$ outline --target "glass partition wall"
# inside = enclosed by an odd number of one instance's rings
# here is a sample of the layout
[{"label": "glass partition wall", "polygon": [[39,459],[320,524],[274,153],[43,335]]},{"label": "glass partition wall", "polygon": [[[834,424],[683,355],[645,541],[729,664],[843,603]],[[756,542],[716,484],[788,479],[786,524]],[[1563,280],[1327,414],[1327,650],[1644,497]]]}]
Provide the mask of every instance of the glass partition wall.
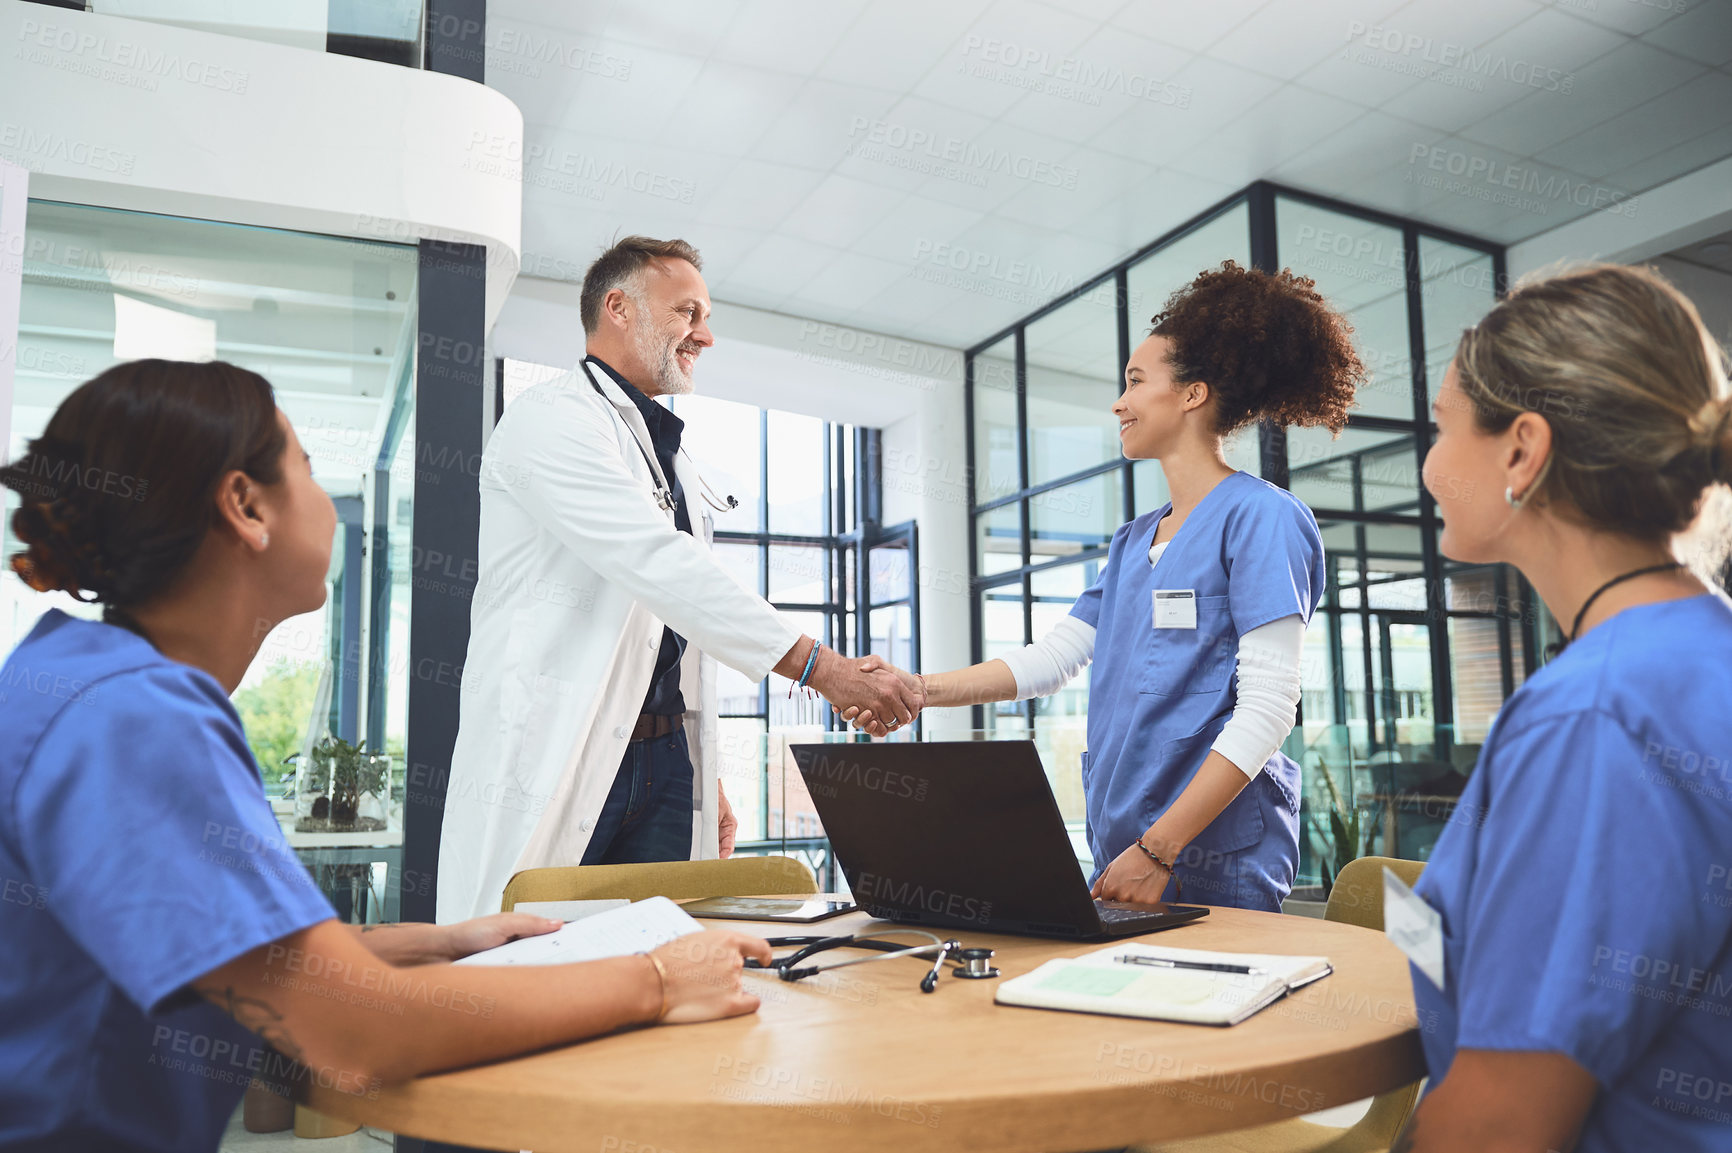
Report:
[{"label": "glass partition wall", "polygon": [[[1428,407],[1462,330],[1493,306],[1504,272],[1499,246],[1260,182],[1227,199],[1075,290],[969,350],[967,358],[974,659],[984,661],[1042,636],[1096,579],[1115,528],[1169,499],[1158,462],[1122,459],[1110,407],[1122,388],[1122,367],[1169,295],[1223,260],[1306,275],[1351,322],[1368,375],[1343,434],[1261,427],[1239,433],[1227,444],[1229,463],[1289,488],[1315,511],[1327,548],[1327,589],[1306,634],[1300,719],[1284,749],[1305,768],[1300,884],[1328,883],[1340,861],[1369,852],[1425,859],[1451,809],[1497,709],[1537,664],[1552,624],[1517,572],[1502,566],[1462,566],[1440,557],[1436,513],[1418,475],[1434,429]],[[1088,674],[1050,698],[975,708],[975,728],[1037,740],[1067,820],[1080,830],[1083,814],[1078,758],[1085,744]],[[1337,845],[1330,810],[1359,815],[1360,843]]]},{"label": "glass partition wall", "polygon": [[[416,248],[35,200],[28,205],[10,455],[17,457],[71,390],[116,363],[147,357],[229,361],[264,375],[312,461],[313,474],[340,511],[325,607],[281,624],[267,639],[234,697],[270,793],[293,786],[294,758],[325,733],[393,755],[395,804],[400,806],[406,718],[414,456],[412,375],[415,351],[417,262]],[[10,651],[50,606],[91,618],[98,610],[64,595],[34,594],[8,568],[0,567],[0,651]],[[6,489],[0,556],[19,551],[9,523],[17,495]]]}]

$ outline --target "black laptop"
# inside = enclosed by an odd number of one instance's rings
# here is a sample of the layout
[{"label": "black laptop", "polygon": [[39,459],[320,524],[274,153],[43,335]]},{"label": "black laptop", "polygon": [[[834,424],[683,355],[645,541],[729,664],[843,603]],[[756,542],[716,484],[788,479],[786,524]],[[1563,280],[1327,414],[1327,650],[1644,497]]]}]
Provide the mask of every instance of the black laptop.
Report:
[{"label": "black laptop", "polygon": [[1175,927],[1206,915],[1207,908],[1164,904],[1138,905],[1093,899],[1032,741],[793,744],[791,749],[857,904],[876,917],[906,923],[1035,936],[1093,939],[1139,935]]}]

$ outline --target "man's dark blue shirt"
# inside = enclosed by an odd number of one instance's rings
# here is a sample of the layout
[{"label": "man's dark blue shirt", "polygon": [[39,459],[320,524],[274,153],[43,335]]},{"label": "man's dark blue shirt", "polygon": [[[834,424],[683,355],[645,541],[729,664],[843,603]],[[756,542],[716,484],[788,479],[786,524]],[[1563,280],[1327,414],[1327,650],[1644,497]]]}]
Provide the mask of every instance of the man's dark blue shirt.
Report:
[{"label": "man's dark blue shirt", "polygon": [[[675,524],[678,530],[691,533],[692,529],[681,484],[676,474],[674,462],[680,446],[683,422],[679,417],[643,393],[598,357],[588,356],[588,360],[606,372],[639,409],[645,421],[657,459],[673,493],[675,504]],[[677,715],[687,710],[679,684],[679,663],[686,644],[685,639],[665,626],[661,644],[642,712],[660,715]]]}]

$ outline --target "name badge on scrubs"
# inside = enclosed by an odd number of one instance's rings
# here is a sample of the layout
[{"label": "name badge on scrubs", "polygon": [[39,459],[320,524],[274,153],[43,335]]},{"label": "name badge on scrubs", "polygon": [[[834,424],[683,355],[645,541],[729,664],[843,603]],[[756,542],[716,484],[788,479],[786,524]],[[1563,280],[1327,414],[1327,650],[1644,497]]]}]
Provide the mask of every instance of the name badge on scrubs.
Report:
[{"label": "name badge on scrubs", "polygon": [[1153,628],[1158,629],[1196,629],[1198,624],[1195,589],[1167,590],[1153,590]]},{"label": "name badge on scrubs", "polygon": [[1384,926],[1386,935],[1441,992],[1445,990],[1445,970],[1441,916],[1386,866],[1383,870],[1384,894]]}]

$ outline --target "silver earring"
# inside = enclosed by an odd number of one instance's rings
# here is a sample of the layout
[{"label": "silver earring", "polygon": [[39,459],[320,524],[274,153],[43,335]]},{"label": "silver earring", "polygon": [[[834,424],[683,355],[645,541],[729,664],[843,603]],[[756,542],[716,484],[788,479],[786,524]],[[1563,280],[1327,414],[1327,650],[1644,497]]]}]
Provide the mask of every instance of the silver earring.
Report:
[{"label": "silver earring", "polygon": [[261,548],[268,548],[269,542],[269,537],[268,532],[261,533]]},{"label": "silver earring", "polygon": [[1523,504],[1524,498],[1517,497],[1513,491],[1513,487],[1506,487],[1504,494],[1504,498],[1509,506],[1513,510],[1519,510]]}]

